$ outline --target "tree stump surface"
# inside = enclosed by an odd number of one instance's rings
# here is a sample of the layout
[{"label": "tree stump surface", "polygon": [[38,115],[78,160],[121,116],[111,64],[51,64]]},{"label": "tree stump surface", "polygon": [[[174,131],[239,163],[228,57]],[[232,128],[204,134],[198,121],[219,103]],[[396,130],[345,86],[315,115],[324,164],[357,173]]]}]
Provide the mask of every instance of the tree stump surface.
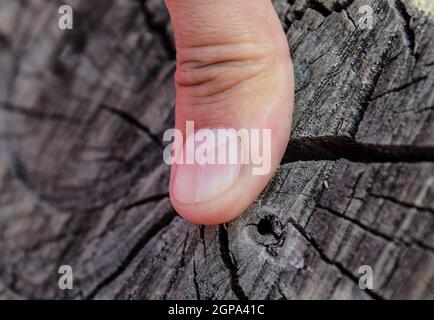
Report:
[{"label": "tree stump surface", "polygon": [[[218,226],[195,226],[175,215],[168,198],[169,167],[163,163],[163,132],[174,125],[175,90],[173,81],[175,54],[168,14],[161,0],[134,1],[118,0],[21,1],[0,0],[0,298],[151,299],[434,299],[434,8],[430,0],[273,0],[286,32],[295,68],[296,101],[292,135],[284,160],[268,187],[246,213],[231,223]],[[58,29],[58,7],[64,3],[74,8],[74,30]],[[74,290],[59,290],[60,265],[71,265],[74,277]],[[358,25],[361,5],[370,5],[374,11],[374,28],[363,30]],[[373,289],[363,290],[359,286],[359,268],[365,264],[373,268]]]}]

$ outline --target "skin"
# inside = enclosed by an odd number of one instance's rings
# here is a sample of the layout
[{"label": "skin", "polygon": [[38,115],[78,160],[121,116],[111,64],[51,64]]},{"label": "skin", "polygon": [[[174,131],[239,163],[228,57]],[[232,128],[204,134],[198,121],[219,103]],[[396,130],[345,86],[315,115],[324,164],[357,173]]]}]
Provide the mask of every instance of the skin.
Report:
[{"label": "skin", "polygon": [[178,189],[188,192],[197,186],[180,164],[172,165],[169,191],[172,204],[180,215],[193,223],[202,224],[219,224],[232,220],[244,212],[266,186],[283,157],[290,135],[293,107],[294,103],[293,72],[287,41],[281,25],[270,0],[165,0],[173,23],[177,53],[177,69],[175,77],[177,94],[175,127],[185,133],[185,124],[187,120],[194,121],[195,131],[203,128],[270,129],[272,133],[271,148],[271,171],[265,175],[252,175],[251,164],[243,165],[235,180],[224,191],[203,202],[184,203]]}]

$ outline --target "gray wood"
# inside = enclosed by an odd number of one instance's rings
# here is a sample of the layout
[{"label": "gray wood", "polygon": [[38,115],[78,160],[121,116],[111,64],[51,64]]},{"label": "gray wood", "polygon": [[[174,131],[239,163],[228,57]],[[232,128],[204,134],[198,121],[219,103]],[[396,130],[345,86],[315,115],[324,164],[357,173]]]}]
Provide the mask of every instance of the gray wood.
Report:
[{"label": "gray wood", "polygon": [[[434,43],[434,10],[429,0],[409,1],[273,0],[287,34],[295,67],[296,83],[296,105],[292,138],[278,172],[257,201],[238,219],[225,225],[204,227],[189,224],[175,214],[167,197],[169,169],[162,161],[162,132],[173,125],[175,94],[173,79],[175,53],[168,16],[162,1],[63,1],[74,6],[75,23],[73,31],[60,31],[57,26],[59,1],[30,1],[0,0],[0,298],[245,299],[361,299],[434,298]],[[57,285],[59,265],[71,265],[74,272],[74,290],[60,290]],[[365,3],[374,7],[374,26],[372,30],[360,30],[358,8]],[[374,288],[367,290],[359,289],[359,268],[369,264],[374,270]]]}]

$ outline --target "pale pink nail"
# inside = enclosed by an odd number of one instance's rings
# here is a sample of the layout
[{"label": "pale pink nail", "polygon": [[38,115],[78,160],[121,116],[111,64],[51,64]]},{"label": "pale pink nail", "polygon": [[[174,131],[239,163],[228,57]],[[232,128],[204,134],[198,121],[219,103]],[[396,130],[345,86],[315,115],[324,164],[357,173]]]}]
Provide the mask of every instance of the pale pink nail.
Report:
[{"label": "pale pink nail", "polygon": [[[184,163],[188,159],[194,159],[194,163],[175,164],[173,190],[175,199],[181,203],[186,204],[191,204],[209,201],[214,199],[232,186],[238,177],[241,165],[240,151],[241,145],[235,130],[219,128],[221,129],[202,129],[191,135],[187,139],[183,149],[183,155]],[[219,134],[224,133],[224,137]]]}]

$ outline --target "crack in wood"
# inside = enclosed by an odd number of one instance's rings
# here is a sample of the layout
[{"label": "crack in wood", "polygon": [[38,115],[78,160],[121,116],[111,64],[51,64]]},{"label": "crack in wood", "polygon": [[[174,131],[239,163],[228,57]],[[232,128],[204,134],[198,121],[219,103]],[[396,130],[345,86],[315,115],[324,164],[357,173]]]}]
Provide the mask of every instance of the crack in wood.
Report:
[{"label": "crack in wood", "polygon": [[408,203],[395,198],[390,196],[377,194],[373,193],[370,192],[369,195],[375,198],[386,200],[399,205],[405,208],[410,209],[416,209],[418,210],[427,212],[434,216],[434,209],[414,204],[415,203]]},{"label": "crack in wood", "polygon": [[386,91],[379,93],[371,98],[370,101],[372,101],[385,96],[392,93],[396,93],[400,91],[408,88],[419,83],[420,82],[425,80],[429,77],[425,76],[421,76],[421,77],[416,78],[409,82],[394,88],[386,90]]},{"label": "crack in wood", "polygon": [[358,29],[357,25],[353,18],[352,18],[350,14],[347,10],[343,10],[343,11],[345,14],[345,15],[347,18],[351,23],[355,29]]},{"label": "crack in wood", "polygon": [[396,113],[412,112],[419,113],[431,110],[434,110],[434,104],[433,106],[429,106],[420,108],[419,106],[417,107],[404,109],[401,111],[396,111]]},{"label": "crack in wood", "polygon": [[223,225],[219,225],[218,233],[219,237],[220,251],[220,255],[224,264],[229,272],[231,288],[234,293],[239,300],[249,300],[247,296],[240,285],[239,280],[238,271],[238,267],[237,263],[232,254],[229,248],[229,242],[227,228]]},{"label": "crack in wood", "polygon": [[206,244],[205,237],[205,225],[201,225],[199,229],[200,233],[200,237],[202,242],[204,253],[204,257],[206,260],[207,256]]},{"label": "crack in wood", "polygon": [[395,56],[391,57],[392,47],[393,49],[392,41],[389,43],[381,54],[378,64],[374,69],[373,75],[370,75],[371,79],[369,82],[369,86],[360,101],[360,108],[361,108],[359,117],[359,121],[357,127],[359,127],[368,108],[377,87],[380,81],[380,79],[386,66],[390,65],[394,60],[398,58],[399,54]]},{"label": "crack in wood", "polygon": [[[287,28],[289,28],[294,21],[298,21],[302,20],[307,10],[310,9],[315,11],[325,18],[331,15],[332,13],[337,12],[345,11],[353,4],[354,0],[349,0],[342,3],[335,2],[330,10],[319,1],[317,0],[307,0],[303,6],[302,10],[297,10],[291,11],[291,7],[286,15],[288,17],[291,13],[294,15],[295,19],[291,21]],[[294,5],[295,1],[288,1],[289,5]],[[349,14],[346,12],[347,16]],[[351,22],[353,20],[350,18]]]},{"label": "crack in wood", "polygon": [[[338,218],[346,221],[353,225],[355,225],[360,228],[364,231],[376,237],[378,237],[385,241],[390,243],[396,246],[402,245],[408,247],[412,245],[419,247],[425,251],[429,251],[434,252],[433,248],[423,243],[417,239],[413,239],[413,243],[400,238],[394,238],[367,225],[361,222],[354,218],[349,217],[343,214],[329,208],[317,204],[316,208],[323,210],[328,213]],[[306,225],[305,229],[307,227],[307,223]]]},{"label": "crack in wood", "polygon": [[265,247],[268,253],[274,257],[278,257],[278,253],[275,249],[283,246],[285,242],[286,238],[286,232],[283,227],[281,221],[273,215],[267,214],[256,223],[250,223],[245,226],[252,226],[256,227],[256,231],[261,237],[261,239],[255,240],[258,244]]},{"label": "crack in wood", "polygon": [[149,128],[148,128],[144,125],[137,119],[127,112],[122,110],[117,109],[103,104],[99,107],[103,110],[108,111],[108,112],[117,116],[131,126],[136,128],[147,135],[152,141],[160,147],[163,147],[163,145],[159,138],[151,132]]},{"label": "crack in wood", "polygon": [[186,261],[187,259],[186,254],[187,246],[189,238],[189,232],[187,231],[185,236],[184,239],[180,256],[181,256],[180,261],[175,267],[175,270],[170,279],[168,286],[167,285],[168,288],[162,298],[163,300],[167,300],[167,296],[170,292],[170,290],[178,279],[178,274],[179,276],[180,271],[184,269],[186,265]]},{"label": "crack in wood", "polygon": [[138,206],[141,206],[152,202],[156,202],[169,197],[169,195],[168,193],[164,193],[162,194],[158,194],[147,197],[134,202],[123,207],[121,208],[124,210],[129,210]]},{"label": "crack in wood", "polygon": [[291,140],[288,145],[283,159],[281,163],[282,164],[300,161],[310,161],[333,160],[345,159],[352,162],[369,163],[400,163],[405,162],[409,163],[426,162],[434,162],[434,147],[424,146],[400,145],[389,145],[369,144],[357,142],[353,138],[344,137],[331,136],[327,137],[305,138]]},{"label": "crack in wood", "polygon": [[329,214],[330,214],[338,218],[346,221],[353,225],[357,226],[366,232],[376,237],[378,237],[385,241],[385,242],[389,242],[396,246],[400,244],[393,238],[388,235],[372,228],[362,223],[356,219],[347,216],[329,208],[319,205],[318,204],[316,208],[323,210]]},{"label": "crack in wood", "polygon": [[144,233],[144,234],[137,242],[128,253],[125,258],[121,263],[116,269],[115,271],[110,274],[101,281],[95,287],[90,293],[86,295],[86,299],[91,299],[95,298],[97,294],[115,280],[129,267],[131,263],[148,242],[157,235],[160,231],[169,226],[174,219],[176,215],[173,211],[168,211],[160,217],[158,221],[152,225],[148,231]]},{"label": "crack in wood", "polygon": [[405,251],[400,251],[398,255],[398,256],[393,262],[393,266],[392,264],[391,270],[386,277],[383,283],[383,288],[389,285],[390,282],[393,277],[396,273],[400,266],[400,264],[403,254],[404,256]]},{"label": "crack in wood", "polygon": [[196,261],[197,260],[193,259],[193,279],[195,290],[197,300],[201,300],[201,298],[199,286],[197,279],[198,274],[197,276],[196,265]]},{"label": "crack in wood", "polygon": [[416,35],[415,31],[411,28],[412,17],[409,13],[405,4],[400,0],[395,0],[394,2],[395,6],[394,6],[397,10],[397,11],[404,21],[404,29],[403,29],[406,40],[407,39],[408,43],[408,47],[412,56],[415,58],[416,62],[419,58],[419,53],[417,52],[416,39]]},{"label": "crack in wood", "polygon": [[280,286],[280,285],[276,283],[276,285],[275,286],[279,294],[281,295],[283,301],[284,300],[288,300],[287,296],[283,293],[283,291]]},{"label": "crack in wood", "polygon": [[[324,262],[337,268],[340,273],[345,276],[350,280],[358,287],[358,282],[360,280],[349,271],[339,262],[333,260],[326,255],[316,241],[310,236],[308,234],[303,227],[301,227],[294,219],[290,218],[288,221],[315,251],[318,255]],[[372,299],[377,300],[385,300],[381,295],[370,289],[365,289],[365,291]]]},{"label": "crack in wood", "polygon": [[145,25],[148,27],[149,31],[159,36],[161,40],[161,44],[165,50],[168,55],[169,60],[176,60],[176,49],[173,47],[171,38],[166,27],[166,23],[155,22],[152,12],[146,7],[146,0],[136,0],[139,4],[143,17]]}]

